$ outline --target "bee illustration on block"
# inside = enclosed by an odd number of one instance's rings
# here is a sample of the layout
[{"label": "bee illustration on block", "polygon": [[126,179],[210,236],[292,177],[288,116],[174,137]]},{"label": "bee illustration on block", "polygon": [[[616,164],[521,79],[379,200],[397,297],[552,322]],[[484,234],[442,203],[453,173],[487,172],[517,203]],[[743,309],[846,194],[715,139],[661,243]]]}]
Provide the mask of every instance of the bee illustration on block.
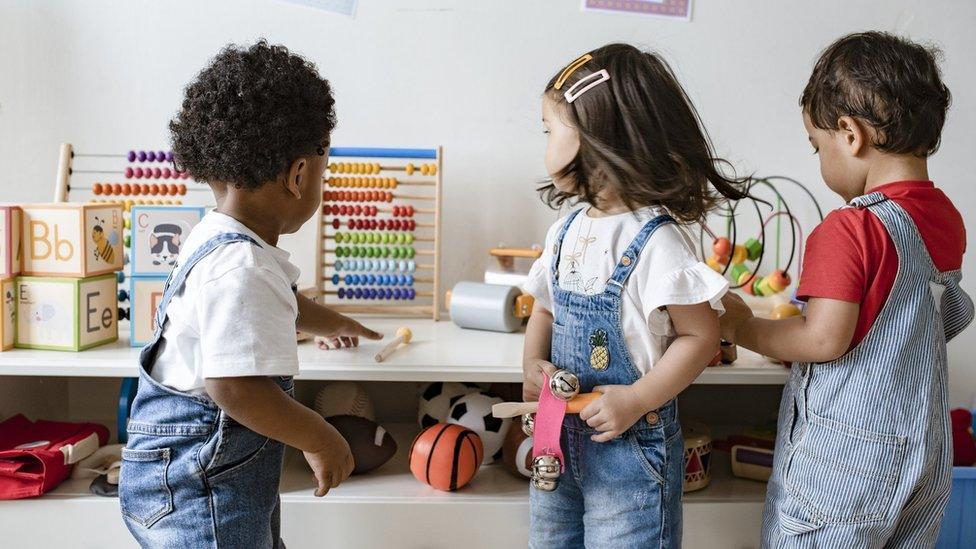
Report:
[{"label": "bee illustration on block", "polygon": [[97,216],[94,217],[96,223],[92,230],[91,237],[95,246],[94,253],[95,260],[102,260],[108,263],[114,263],[114,246],[118,244],[119,240],[117,232],[111,229],[107,232],[103,229],[103,225],[108,227],[106,220]]}]

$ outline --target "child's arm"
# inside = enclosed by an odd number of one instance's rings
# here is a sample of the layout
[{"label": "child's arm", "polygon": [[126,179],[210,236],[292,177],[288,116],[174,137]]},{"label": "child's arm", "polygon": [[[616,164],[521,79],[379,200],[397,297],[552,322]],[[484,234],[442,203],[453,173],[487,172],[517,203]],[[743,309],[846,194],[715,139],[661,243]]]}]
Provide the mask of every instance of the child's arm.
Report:
[{"label": "child's arm", "polygon": [[805,315],[779,320],[771,320],[754,317],[750,309],[737,294],[728,293],[722,300],[727,312],[722,318],[723,336],[728,340],[763,355],[790,362],[824,362],[836,359],[846,352],[852,340],[859,313],[859,304],[829,298],[810,298],[806,307]]},{"label": "child's arm", "polygon": [[242,425],[260,434],[302,450],[313,471],[318,484],[315,495],[324,496],[330,488],[338,486],[352,471],[354,463],[348,444],[338,432],[318,414],[290,397],[268,377],[252,376],[244,377],[206,378],[205,383],[207,392],[217,405],[228,415]]},{"label": "child's arm", "polygon": [[298,306],[298,317],[296,323],[297,330],[325,337],[333,341],[334,346],[358,346],[358,338],[363,337],[367,339],[378,340],[382,339],[383,335],[365,327],[356,321],[315,302],[300,294],[296,294]]},{"label": "child's arm", "polygon": [[708,302],[691,305],[669,305],[667,309],[677,336],[660,359],[650,371],[633,384],[595,387],[594,391],[605,393],[600,398],[585,408],[580,414],[580,418],[599,431],[592,439],[597,442],[606,442],[620,435],[639,420],[641,416],[666,404],[694,381],[718,351],[720,330],[717,313]]},{"label": "child's arm", "polygon": [[550,351],[553,317],[552,313],[537,303],[534,306],[527,325],[524,343],[523,360],[523,398],[525,402],[538,401],[541,388],[543,372],[551,376],[557,369],[550,361]]}]

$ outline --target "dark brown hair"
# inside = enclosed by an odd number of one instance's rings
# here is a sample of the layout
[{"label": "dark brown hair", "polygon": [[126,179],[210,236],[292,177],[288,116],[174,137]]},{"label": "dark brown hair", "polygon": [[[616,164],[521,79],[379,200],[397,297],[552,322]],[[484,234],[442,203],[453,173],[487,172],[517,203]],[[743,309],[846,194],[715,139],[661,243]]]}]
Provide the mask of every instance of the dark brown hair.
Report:
[{"label": "dark brown hair", "polygon": [[882,151],[897,154],[910,154],[923,157],[931,155],[938,149],[951,95],[949,90],[942,81],[937,61],[940,51],[882,31],[849,34],[837,40],[823,51],[800,98],[800,105],[808,114],[814,126],[829,131],[837,129],[839,117],[849,116],[859,119],[875,130],[873,146]]},{"label": "dark brown hair", "polygon": [[[606,188],[618,197],[631,209],[649,205],[662,205],[677,219],[684,222],[698,222],[720,199],[719,195],[732,199],[743,199],[742,181],[726,176],[721,167],[732,168],[727,161],[715,157],[706,132],[695,109],[667,63],[658,54],[643,52],[628,44],[610,44],[589,52],[592,59],[573,72],[559,90],[553,88],[563,69],[549,80],[544,93],[555,102],[565,121],[579,130],[580,148],[575,158],[555,176],[573,182],[572,192],[559,191],[550,179],[539,190],[545,202],[555,208],[572,199],[579,199],[600,207],[598,194]],[[563,94],[576,82],[604,68],[610,75],[609,81],[596,86],[569,104]]]}]

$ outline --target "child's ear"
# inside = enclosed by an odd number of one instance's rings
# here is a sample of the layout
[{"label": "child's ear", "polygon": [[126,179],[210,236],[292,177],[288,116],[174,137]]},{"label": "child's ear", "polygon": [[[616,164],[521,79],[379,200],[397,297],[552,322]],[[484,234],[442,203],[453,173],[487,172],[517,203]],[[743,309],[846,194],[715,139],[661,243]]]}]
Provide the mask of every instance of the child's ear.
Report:
[{"label": "child's ear", "polygon": [[284,183],[284,187],[286,191],[297,199],[302,199],[302,186],[308,176],[308,160],[303,157],[298,157],[291,165],[288,170]]},{"label": "child's ear", "polygon": [[867,139],[869,138],[867,128],[859,121],[855,118],[850,116],[843,116],[838,119],[837,129],[838,138],[842,140],[843,147],[848,151],[851,156],[857,156],[866,150],[864,146],[868,145]]}]

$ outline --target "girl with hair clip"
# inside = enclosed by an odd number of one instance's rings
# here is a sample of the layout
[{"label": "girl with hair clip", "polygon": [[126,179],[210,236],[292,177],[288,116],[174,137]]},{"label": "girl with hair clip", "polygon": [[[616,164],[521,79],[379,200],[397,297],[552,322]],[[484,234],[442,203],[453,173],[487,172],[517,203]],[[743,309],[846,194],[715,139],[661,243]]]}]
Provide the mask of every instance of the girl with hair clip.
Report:
[{"label": "girl with hair clip", "polygon": [[[699,260],[681,224],[697,222],[722,199],[743,198],[742,183],[723,174],[724,161],[716,158],[696,112],[668,64],[660,56],[623,44],[610,44],[583,55],[549,80],[542,98],[542,117],[548,139],[545,162],[551,178],[540,190],[545,202],[555,208],[569,201],[587,203],[551,225],[543,254],[534,265],[524,289],[537,299],[526,332],[523,367],[525,401],[539,400],[540,390],[556,370],[567,370],[579,379],[579,391],[603,393],[577,416],[565,415],[553,452],[563,472],[555,483],[533,481],[531,492],[530,547],[679,547],[681,538],[681,502],[684,462],[676,398],[702,371],[719,349],[719,316],[727,282]],[[541,414],[536,420],[536,447],[539,443]]]}]

